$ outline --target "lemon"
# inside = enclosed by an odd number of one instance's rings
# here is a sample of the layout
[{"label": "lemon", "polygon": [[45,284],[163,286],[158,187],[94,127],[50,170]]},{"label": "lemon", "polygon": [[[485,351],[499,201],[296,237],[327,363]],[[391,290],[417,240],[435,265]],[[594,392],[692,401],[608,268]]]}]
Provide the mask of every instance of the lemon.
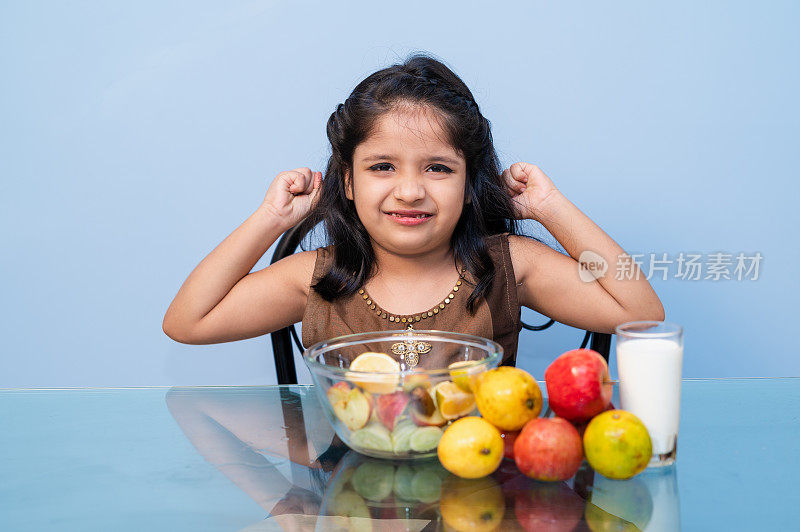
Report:
[{"label": "lemon", "polygon": [[468,369],[464,368],[464,366],[472,366],[476,365],[476,361],[458,361],[449,365],[450,375],[454,383],[460,388],[466,392],[473,393],[472,385],[473,381],[477,379],[477,374],[480,370],[476,368]]},{"label": "lemon", "polygon": [[445,469],[462,478],[479,478],[489,475],[499,467],[504,455],[504,443],[499,431],[489,422],[479,417],[469,415],[454,422],[446,429],[439,442],[437,452],[440,462]]},{"label": "lemon", "polygon": [[508,366],[502,366],[482,373],[474,384],[476,401],[481,415],[495,426],[504,431],[516,431],[521,429],[527,421],[537,417],[541,411],[543,399],[541,391],[535,379],[528,373],[521,369]]},{"label": "lemon", "polygon": [[394,392],[398,385],[400,366],[398,362],[390,356],[383,353],[369,352],[365,352],[355,358],[351,363],[349,369],[356,372],[378,373],[372,376],[362,375],[348,372],[345,378],[360,386],[366,391],[376,394],[386,394]]},{"label": "lemon", "polygon": [[583,435],[584,452],[587,460],[594,470],[606,477],[614,479],[628,479],[644,470],[652,457],[652,443],[648,432],[641,420],[632,413],[622,410],[608,410],[597,415],[589,423]]},{"label": "lemon", "polygon": [[464,479],[449,477],[442,484],[441,491],[440,512],[445,525],[445,530],[451,530],[469,532],[495,531],[502,524],[506,508],[504,495],[501,486],[491,477],[476,479]]},{"label": "lemon", "polygon": [[435,390],[436,403],[443,418],[449,420],[459,418],[471,413],[475,408],[475,398],[473,394],[466,392],[454,382],[446,381],[436,385]]}]

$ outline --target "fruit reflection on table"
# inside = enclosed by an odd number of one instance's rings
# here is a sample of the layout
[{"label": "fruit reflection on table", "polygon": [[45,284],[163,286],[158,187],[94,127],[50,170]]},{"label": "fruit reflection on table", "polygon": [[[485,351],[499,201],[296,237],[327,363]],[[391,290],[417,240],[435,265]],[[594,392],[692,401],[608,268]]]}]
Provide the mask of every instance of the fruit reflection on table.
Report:
[{"label": "fruit reflection on table", "polygon": [[[654,504],[651,494],[652,486],[664,480],[646,475],[628,481],[608,480],[597,474],[584,462],[576,475],[568,481],[544,482],[531,479],[519,471],[513,461],[507,459],[490,475],[473,479],[465,479],[448,472],[436,460],[396,461],[366,457],[351,450],[342,460],[324,495],[320,515],[347,517],[346,528],[364,530],[445,530],[468,531],[517,530],[535,531],[612,530],[644,530],[654,514]],[[668,519],[677,520],[678,506],[662,507],[662,514],[672,512]],[[675,469],[655,473],[669,479],[674,483]]]}]

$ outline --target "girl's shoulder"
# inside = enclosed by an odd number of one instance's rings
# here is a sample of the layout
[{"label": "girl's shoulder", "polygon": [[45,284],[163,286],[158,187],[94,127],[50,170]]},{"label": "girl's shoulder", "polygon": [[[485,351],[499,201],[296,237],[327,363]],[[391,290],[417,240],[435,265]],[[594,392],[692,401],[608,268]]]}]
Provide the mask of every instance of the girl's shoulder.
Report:
[{"label": "girl's shoulder", "polygon": [[487,246],[493,246],[502,245],[504,242],[508,242],[511,235],[507,232],[503,233],[498,233],[490,235],[484,237],[484,241]]},{"label": "girl's shoulder", "polygon": [[332,263],[335,246],[333,244],[319,247],[314,250],[307,252],[313,254],[313,260],[312,267],[313,271],[312,280],[312,284],[323,276],[327,271]]},{"label": "girl's shoulder", "polygon": [[276,278],[275,280],[288,288],[292,288],[302,292],[307,297],[309,288],[316,266],[318,254],[316,250],[310,250],[308,251],[300,251],[289,255],[281,259],[268,267],[264,271],[270,270]]},{"label": "girl's shoulder", "polygon": [[507,232],[494,234],[484,237],[484,243],[490,254],[494,256],[496,260],[502,259],[506,260],[510,260],[510,248],[512,239],[517,237]]},{"label": "girl's shoulder", "polygon": [[317,264],[325,263],[329,258],[333,256],[334,252],[335,246],[331,244],[332,245],[321,246],[312,251],[317,255],[315,255]]}]

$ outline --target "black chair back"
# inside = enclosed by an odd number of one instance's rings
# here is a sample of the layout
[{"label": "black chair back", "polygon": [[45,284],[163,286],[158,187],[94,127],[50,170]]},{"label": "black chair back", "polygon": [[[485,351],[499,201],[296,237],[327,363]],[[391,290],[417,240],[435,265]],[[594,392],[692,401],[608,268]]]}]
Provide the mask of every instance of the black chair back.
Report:
[{"label": "black chair back", "polygon": [[[294,325],[271,333],[271,337],[278,384],[297,384],[297,378],[292,341],[296,344],[301,353],[305,350]],[[284,233],[279,241],[271,260],[270,264],[294,253],[306,235],[301,231],[299,224]],[[580,348],[584,348],[588,345],[603,356],[608,363],[611,341],[611,335],[607,333],[601,333],[586,331]],[[542,325],[530,325],[522,322],[523,328],[533,331],[545,330],[554,324],[555,320],[551,319]]]}]

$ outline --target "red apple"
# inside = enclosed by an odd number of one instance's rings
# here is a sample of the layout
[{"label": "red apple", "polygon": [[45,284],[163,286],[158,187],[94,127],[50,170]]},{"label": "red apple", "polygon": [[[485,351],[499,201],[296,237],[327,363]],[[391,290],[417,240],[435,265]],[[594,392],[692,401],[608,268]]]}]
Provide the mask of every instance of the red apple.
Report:
[{"label": "red apple", "polygon": [[583,459],[583,450],[582,441],[575,427],[564,418],[535,418],[526,423],[517,438],[514,445],[514,456],[516,464],[522,473],[534,479],[545,481],[567,480],[576,473]]},{"label": "red apple", "polygon": [[599,353],[590,349],[577,349],[563,353],[550,364],[544,374],[550,407],[556,415],[575,423],[586,421],[605,410],[612,397],[613,389],[606,361]]},{"label": "red apple", "polygon": [[586,502],[564,482],[554,483],[544,483],[534,482],[526,489],[518,491],[515,498],[515,515],[520,525],[527,531],[547,532],[568,531],[573,531],[582,519]]},{"label": "red apple", "polygon": [[409,401],[409,396],[402,391],[392,393],[378,396],[376,400],[376,409],[378,418],[388,430],[393,431],[397,421]]},{"label": "red apple", "polygon": [[514,460],[514,444],[517,437],[520,431],[501,431],[500,432],[504,442],[504,457],[511,460]]},{"label": "red apple", "polygon": [[327,396],[331,405],[343,398],[344,398],[351,388],[346,381],[338,381],[329,388],[327,392]]}]

